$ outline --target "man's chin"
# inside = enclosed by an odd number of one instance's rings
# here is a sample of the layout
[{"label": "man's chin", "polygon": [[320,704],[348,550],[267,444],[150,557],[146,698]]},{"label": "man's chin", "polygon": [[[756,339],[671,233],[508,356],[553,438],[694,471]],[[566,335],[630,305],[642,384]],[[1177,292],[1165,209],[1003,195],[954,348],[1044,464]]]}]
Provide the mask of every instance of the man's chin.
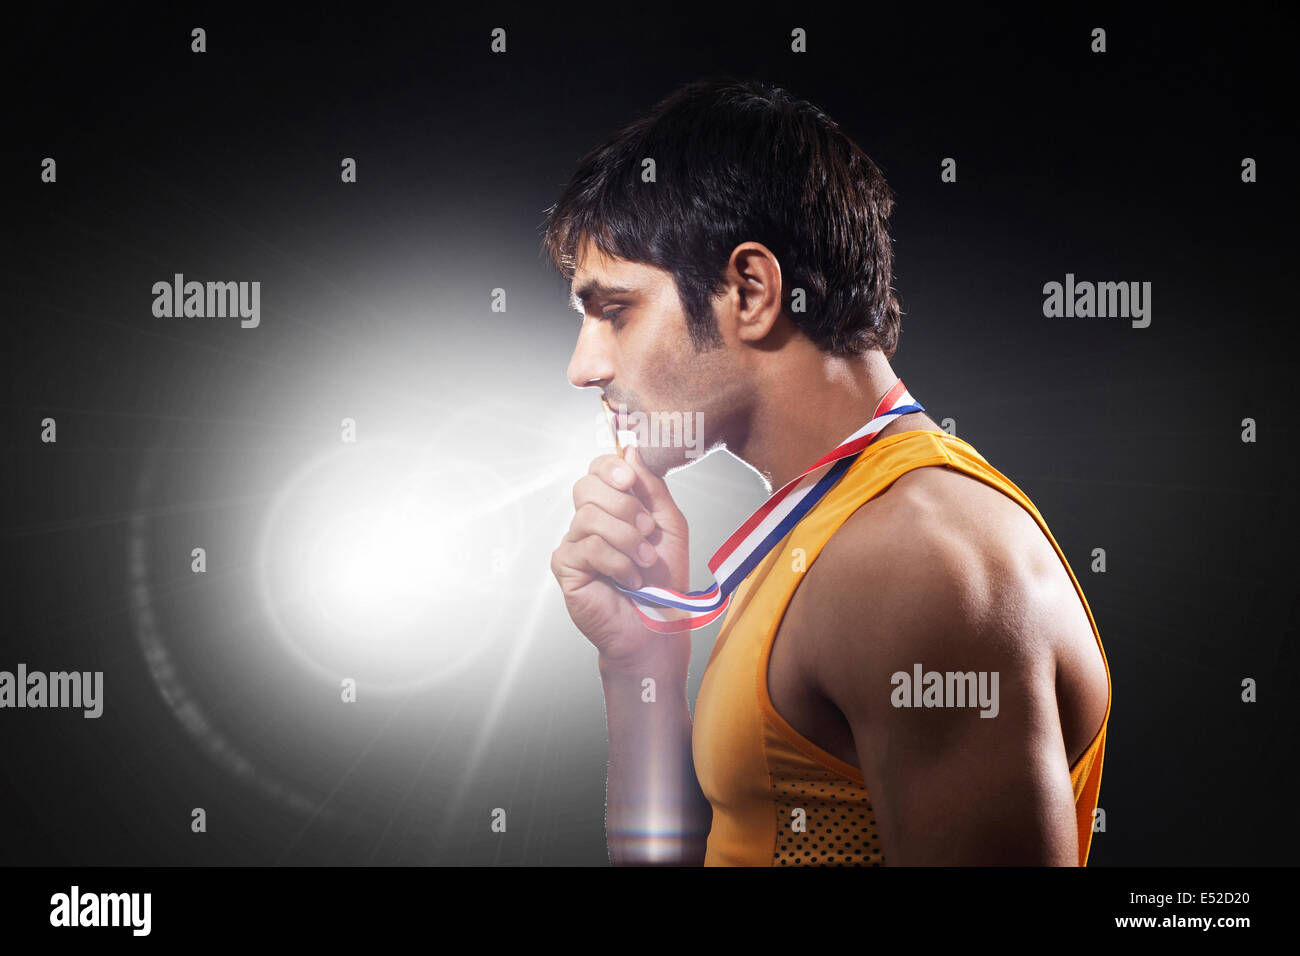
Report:
[{"label": "man's chin", "polygon": [[637,454],[648,470],[662,479],[695,463],[699,459],[683,456],[680,449],[674,448],[642,447],[637,446]]}]

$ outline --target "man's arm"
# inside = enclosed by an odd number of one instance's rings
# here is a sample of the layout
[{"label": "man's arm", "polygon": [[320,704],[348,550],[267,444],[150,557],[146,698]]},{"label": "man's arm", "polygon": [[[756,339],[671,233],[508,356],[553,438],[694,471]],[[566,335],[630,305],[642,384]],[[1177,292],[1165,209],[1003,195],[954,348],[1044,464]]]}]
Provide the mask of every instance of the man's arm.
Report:
[{"label": "man's arm", "polygon": [[[688,527],[662,479],[648,470],[633,447],[626,456],[600,455],[574,487],[575,513],[568,532],[552,555],[551,568],[564,593],[567,610],[578,629],[596,646],[604,693],[609,737],[606,828],[610,860],[616,865],[698,865],[703,862],[712,813],[694,774],[686,685],[691,646],[689,633],[659,634],[646,628],[632,604],[611,582],[633,589],[648,584],[684,591],[689,583]],[[636,559],[643,547],[651,548],[653,557]],[[646,682],[654,681],[653,701]]]},{"label": "man's arm", "polygon": [[[601,663],[609,741],[606,832],[609,855],[613,865],[702,866],[713,812],[700,787],[693,766],[691,724],[686,691],[686,668],[690,651],[689,635],[658,635],[658,653],[649,654],[634,665]],[[645,679],[655,680],[655,701],[647,702]]]},{"label": "man's arm", "polygon": [[[888,865],[1078,865],[1073,792],[1055,695],[1055,656],[1044,636],[1045,607],[1039,590],[1017,562],[996,556],[997,546],[977,547],[945,539],[942,529],[886,514],[883,521],[849,520],[813,565],[804,584],[812,631],[811,679],[849,722]],[[946,673],[983,675],[985,700],[953,707],[958,680],[949,681]],[[924,706],[928,671],[945,676],[936,698],[946,706]],[[918,664],[923,678],[915,688]]]}]

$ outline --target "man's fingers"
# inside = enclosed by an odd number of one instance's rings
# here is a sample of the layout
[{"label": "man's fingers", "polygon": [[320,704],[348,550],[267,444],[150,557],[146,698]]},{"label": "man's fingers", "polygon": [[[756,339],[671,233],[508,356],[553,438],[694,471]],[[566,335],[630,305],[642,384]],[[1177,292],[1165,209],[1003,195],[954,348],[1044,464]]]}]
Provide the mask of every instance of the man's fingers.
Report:
[{"label": "man's fingers", "polygon": [[635,526],[644,533],[648,533],[654,530],[655,524],[642,503],[636,496],[612,487],[599,474],[589,473],[578,480],[573,487],[573,498],[575,511],[588,503],[593,503],[615,517]]},{"label": "man's fingers", "polygon": [[634,471],[634,482],[630,490],[646,505],[652,516],[658,517],[666,515],[680,517],[681,513],[673,499],[666,483],[663,479],[649,470],[641,459],[638,448],[633,446],[626,449],[624,463]]},{"label": "man's fingers", "polygon": [[613,454],[600,455],[592,461],[589,470],[590,474],[598,476],[616,490],[629,493],[636,482],[636,474],[625,460]]},{"label": "man's fingers", "polygon": [[568,541],[579,542],[591,535],[598,536],[643,567],[649,567],[657,561],[657,555],[653,548],[636,527],[611,515],[592,502],[587,502],[578,509],[566,535]]},{"label": "man's fingers", "polygon": [[616,490],[634,495],[657,522],[666,517],[671,521],[681,520],[681,515],[665,482],[646,468],[634,445],[625,450],[625,457],[621,459],[616,455],[602,455],[593,460],[589,472],[599,477]]},{"label": "man's fingers", "polygon": [[638,589],[642,584],[642,578],[639,570],[629,557],[599,536],[591,535],[573,545],[577,554],[588,568],[613,579],[625,588]]}]

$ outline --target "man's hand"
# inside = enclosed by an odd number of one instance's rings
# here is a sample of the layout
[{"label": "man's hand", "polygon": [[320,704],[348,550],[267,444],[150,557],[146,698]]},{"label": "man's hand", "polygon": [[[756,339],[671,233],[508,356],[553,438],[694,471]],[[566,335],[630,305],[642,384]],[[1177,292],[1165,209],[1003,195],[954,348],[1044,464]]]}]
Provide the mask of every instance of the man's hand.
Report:
[{"label": "man's hand", "polygon": [[[689,583],[687,525],[662,479],[647,470],[632,447],[623,461],[615,455],[600,455],[574,487],[575,514],[567,534],[552,555],[551,568],[562,589],[571,619],[598,650],[610,744],[607,792],[606,831],[611,861],[616,865],[699,865],[704,858],[711,811],[694,774],[686,683],[691,648],[689,631],[664,635],[646,628],[631,599],[617,590],[613,582],[630,589],[653,585],[685,592]],[[656,697],[648,701],[643,694],[647,678],[657,685]]]},{"label": "man's hand", "polygon": [[575,483],[573,490],[575,513],[567,534],[552,554],[551,569],[561,587],[570,616],[580,631],[599,649],[602,667],[629,665],[668,647],[683,648],[689,659],[689,633],[668,636],[647,629],[636,612],[632,600],[615,589],[611,581],[630,589],[656,585],[684,593],[689,587],[688,526],[663,480],[645,467],[635,448],[628,448],[625,460],[608,453],[592,461],[589,472]]}]

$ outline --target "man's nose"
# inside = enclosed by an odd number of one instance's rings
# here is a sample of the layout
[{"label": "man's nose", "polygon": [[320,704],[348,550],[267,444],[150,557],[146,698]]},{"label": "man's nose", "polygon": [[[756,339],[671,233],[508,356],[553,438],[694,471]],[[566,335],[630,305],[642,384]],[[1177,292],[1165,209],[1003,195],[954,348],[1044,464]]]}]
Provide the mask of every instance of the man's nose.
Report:
[{"label": "man's nose", "polygon": [[613,378],[613,367],[610,351],[603,339],[601,323],[585,320],[567,370],[568,381],[578,388],[605,383]]}]

